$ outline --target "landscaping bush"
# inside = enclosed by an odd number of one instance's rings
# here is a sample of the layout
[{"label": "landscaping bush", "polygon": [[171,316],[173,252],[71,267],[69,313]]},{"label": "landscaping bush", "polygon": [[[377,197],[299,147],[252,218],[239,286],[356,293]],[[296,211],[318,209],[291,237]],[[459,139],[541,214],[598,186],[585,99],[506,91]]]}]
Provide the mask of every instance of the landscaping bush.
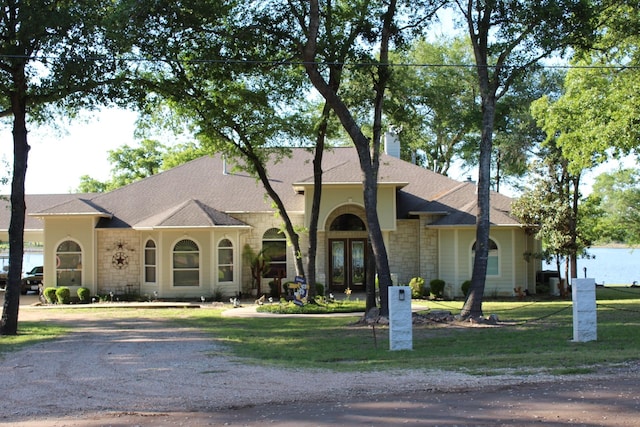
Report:
[{"label": "landscaping bush", "polygon": [[69,288],[64,286],[62,287],[57,288],[55,294],[56,294],[57,302],[60,304],[69,304],[71,299],[71,293]]},{"label": "landscaping bush", "polygon": [[324,296],[325,290],[324,285],[321,283],[316,283],[315,287],[316,293],[316,295],[323,296]]},{"label": "landscaping bush", "polygon": [[49,304],[53,304],[57,301],[56,292],[56,288],[52,287],[48,287],[43,290],[44,297]]},{"label": "landscaping bush", "polygon": [[90,292],[88,288],[84,287],[80,287],[77,291],[77,294],[79,299],[81,303],[88,303],[90,300]]},{"label": "landscaping bush", "polygon": [[410,282],[409,285],[411,289],[412,298],[416,299],[418,298],[422,298],[424,294],[424,284],[425,282],[423,278],[419,277],[413,277]]},{"label": "landscaping bush", "polygon": [[469,291],[471,285],[471,281],[469,280],[467,280],[462,283],[461,288],[463,295],[466,297]]},{"label": "landscaping bush", "polygon": [[438,298],[443,298],[443,296],[445,285],[445,281],[440,279],[434,279],[430,281],[430,292],[433,297]]}]

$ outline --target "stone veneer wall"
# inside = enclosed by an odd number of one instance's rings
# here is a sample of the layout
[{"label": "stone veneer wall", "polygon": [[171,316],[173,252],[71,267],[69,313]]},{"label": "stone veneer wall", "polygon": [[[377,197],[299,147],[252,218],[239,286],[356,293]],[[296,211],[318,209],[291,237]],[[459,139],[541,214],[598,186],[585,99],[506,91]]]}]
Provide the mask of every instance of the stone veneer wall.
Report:
[{"label": "stone veneer wall", "polygon": [[[98,232],[97,263],[97,289],[99,294],[107,294],[112,291],[116,294],[122,294],[126,292],[139,292],[141,272],[140,236],[137,232],[129,230],[111,230]],[[117,263],[121,259],[117,254],[124,253],[126,261]]]},{"label": "stone veneer wall", "polygon": [[389,248],[387,248],[389,259],[389,265],[391,273],[397,275],[399,281],[394,285],[408,285],[412,277],[420,276],[419,268],[421,253],[419,239],[420,235],[419,228],[420,222],[416,219],[408,219],[406,220],[397,220],[397,230],[389,234]]},{"label": "stone veneer wall", "polygon": [[[234,213],[232,216],[252,226],[252,230],[246,234],[244,239],[240,244],[239,252],[241,256],[245,244],[249,244],[256,252],[262,249],[262,238],[265,232],[272,228],[281,228],[282,224],[282,220],[277,217],[272,213],[242,213],[238,214]],[[242,264],[243,268],[241,274],[242,292],[247,294],[251,293],[251,275],[249,265],[243,260]],[[290,245],[287,248],[287,277],[282,281],[293,281],[295,274],[295,265]],[[303,226],[303,214],[290,214],[289,215],[294,226]],[[303,252],[308,248],[308,236],[304,233],[300,233],[300,247]],[[272,279],[263,279],[261,287],[262,293],[269,293],[268,282]]]},{"label": "stone veneer wall", "polygon": [[420,250],[421,254],[420,259],[420,275],[424,280],[427,285],[432,279],[438,279],[438,234],[437,230],[425,228],[428,223],[432,222],[432,218],[428,217],[420,217]]}]

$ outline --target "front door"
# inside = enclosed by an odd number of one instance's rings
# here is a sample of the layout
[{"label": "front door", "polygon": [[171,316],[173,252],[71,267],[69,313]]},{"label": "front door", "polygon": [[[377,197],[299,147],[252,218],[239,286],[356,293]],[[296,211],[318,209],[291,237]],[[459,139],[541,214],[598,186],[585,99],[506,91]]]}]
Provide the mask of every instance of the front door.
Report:
[{"label": "front door", "polygon": [[344,239],[330,239],[329,244],[331,252],[330,257],[330,276],[329,291],[344,291],[347,287],[354,291],[364,291],[365,287],[365,274],[367,239],[359,238],[350,239],[346,238]]}]

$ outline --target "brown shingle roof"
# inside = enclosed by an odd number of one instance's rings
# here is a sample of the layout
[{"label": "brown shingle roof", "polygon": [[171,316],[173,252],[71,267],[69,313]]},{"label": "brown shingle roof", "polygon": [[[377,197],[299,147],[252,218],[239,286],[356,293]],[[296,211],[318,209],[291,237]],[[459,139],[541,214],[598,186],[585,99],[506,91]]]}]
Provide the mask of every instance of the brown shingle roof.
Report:
[{"label": "brown shingle roof", "polygon": [[[247,173],[235,167],[236,160],[224,160],[220,154],[200,158],[161,173],[107,193],[91,195],[28,196],[28,212],[46,214],[76,213],[101,215],[99,227],[113,228],[126,227],[160,227],[246,225],[232,217],[237,212],[273,212],[273,207],[261,183]],[[395,186],[397,193],[397,218],[405,218],[420,213],[438,212],[444,216],[433,225],[442,226],[475,224],[476,203],[477,197],[475,184],[457,181],[388,155],[381,154],[379,182]],[[295,148],[290,150],[290,154],[267,166],[270,182],[290,212],[304,212],[304,196],[295,191],[294,185],[310,186],[313,181],[312,153],[305,149]],[[323,157],[323,183],[328,184],[362,183],[362,176],[356,151],[352,146],[328,150]],[[492,192],[491,223],[502,225],[518,225],[517,221],[509,215],[511,198]],[[8,211],[0,213],[0,227],[5,224],[8,229]],[[37,218],[28,217],[30,223],[39,222]]]}]

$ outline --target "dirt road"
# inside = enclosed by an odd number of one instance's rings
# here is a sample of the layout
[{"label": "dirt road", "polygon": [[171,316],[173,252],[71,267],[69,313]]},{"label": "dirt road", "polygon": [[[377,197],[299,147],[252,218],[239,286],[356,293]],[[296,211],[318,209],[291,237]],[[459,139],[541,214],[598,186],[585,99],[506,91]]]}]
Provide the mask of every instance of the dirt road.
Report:
[{"label": "dirt road", "polygon": [[592,375],[555,377],[548,375],[481,377],[445,372],[416,370],[364,373],[343,373],[249,366],[228,355],[223,347],[199,330],[176,327],[143,310],[131,315],[100,310],[62,311],[21,307],[20,320],[47,320],[73,326],[73,332],[66,337],[5,355],[0,365],[0,425],[24,426],[200,426],[204,425],[253,426],[266,425],[291,426],[388,426],[413,425],[466,426],[489,425],[496,426],[529,425],[636,426],[640,412],[640,368],[634,364]]}]

